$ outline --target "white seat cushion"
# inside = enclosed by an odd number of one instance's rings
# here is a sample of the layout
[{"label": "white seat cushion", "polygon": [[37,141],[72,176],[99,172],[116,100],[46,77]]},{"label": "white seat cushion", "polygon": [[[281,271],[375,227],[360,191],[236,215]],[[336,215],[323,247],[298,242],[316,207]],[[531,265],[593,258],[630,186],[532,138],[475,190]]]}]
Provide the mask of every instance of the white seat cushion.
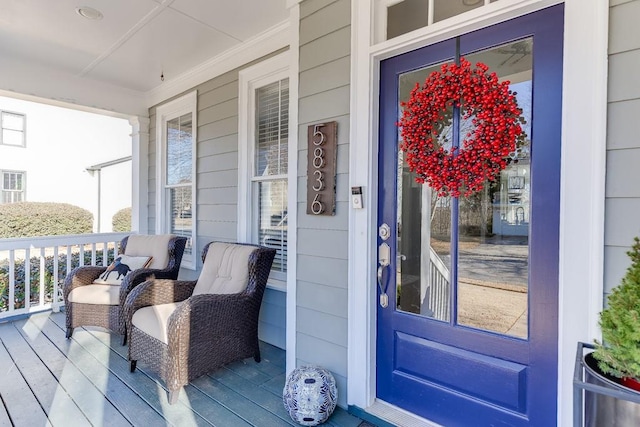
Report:
[{"label": "white seat cushion", "polygon": [[81,286],[74,289],[68,294],[68,301],[75,303],[79,303],[105,305],[119,305],[119,298],[120,286],[116,285],[100,284],[91,284],[89,285]]},{"label": "white seat cushion", "polygon": [[169,317],[181,303],[170,303],[144,307],[137,310],[132,317],[132,324],[138,329],[166,344],[168,344],[167,326]]},{"label": "white seat cushion", "polygon": [[176,236],[169,234],[164,235],[133,235],[129,236],[124,254],[131,256],[152,256],[152,261],[148,268],[157,269],[164,269],[168,266],[169,258],[168,245],[170,240]]},{"label": "white seat cushion", "polygon": [[246,289],[248,282],[249,274],[248,270],[249,258],[251,253],[257,249],[252,246],[223,243],[215,243],[210,244],[203,267],[194,290],[193,295],[206,294],[232,294],[241,292]]}]

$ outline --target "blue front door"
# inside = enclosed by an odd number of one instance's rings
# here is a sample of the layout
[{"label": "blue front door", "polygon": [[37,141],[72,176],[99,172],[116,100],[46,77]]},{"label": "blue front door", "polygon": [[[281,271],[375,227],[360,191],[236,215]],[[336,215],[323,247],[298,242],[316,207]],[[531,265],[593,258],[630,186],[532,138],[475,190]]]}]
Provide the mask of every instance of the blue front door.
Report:
[{"label": "blue front door", "polygon": [[[559,5],[383,61],[381,65],[379,163],[379,257],[377,361],[377,398],[446,426],[554,426],[557,415],[558,269],[561,130],[563,5]],[[461,57],[486,64],[502,81],[509,80],[525,121],[522,126],[526,135],[516,153],[511,153],[508,165],[479,191],[460,197],[440,196],[426,184],[418,184],[400,148],[399,133],[396,125],[412,89],[443,64],[459,61]],[[461,141],[475,129],[471,119],[459,117],[439,129],[439,143],[445,145]],[[456,109],[442,114],[456,115]]]}]

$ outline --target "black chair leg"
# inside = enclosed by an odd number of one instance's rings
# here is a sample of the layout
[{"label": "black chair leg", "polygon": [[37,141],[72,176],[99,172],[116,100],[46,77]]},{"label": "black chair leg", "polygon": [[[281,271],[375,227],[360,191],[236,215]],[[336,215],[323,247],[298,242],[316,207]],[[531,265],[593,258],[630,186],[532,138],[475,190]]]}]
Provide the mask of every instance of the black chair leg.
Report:
[{"label": "black chair leg", "polygon": [[254,356],[254,360],[258,363],[262,362],[261,361],[261,357],[259,349],[255,354]]},{"label": "black chair leg", "polygon": [[123,346],[127,344],[127,334],[125,333],[123,337],[122,346],[123,344]]},{"label": "black chair leg", "polygon": [[73,328],[67,328],[66,331],[66,337],[67,339],[71,338],[73,332]]},{"label": "black chair leg", "polygon": [[133,372],[135,371],[137,362],[136,360],[131,360],[130,363],[130,372],[134,373]]}]

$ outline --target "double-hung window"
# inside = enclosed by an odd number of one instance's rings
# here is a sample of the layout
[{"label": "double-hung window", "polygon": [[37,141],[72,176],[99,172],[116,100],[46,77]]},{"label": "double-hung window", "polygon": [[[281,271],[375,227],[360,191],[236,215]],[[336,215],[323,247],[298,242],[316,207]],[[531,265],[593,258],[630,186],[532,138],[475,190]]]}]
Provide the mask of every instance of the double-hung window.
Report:
[{"label": "double-hung window", "polygon": [[273,58],[241,72],[240,76],[241,94],[240,129],[240,168],[239,211],[241,215],[239,223],[239,238],[276,249],[276,256],[273,263],[271,275],[272,280],[285,282],[287,267],[288,198],[289,92],[288,63],[285,56]]},{"label": "double-hung window", "polygon": [[2,171],[2,196],[1,203],[13,203],[25,201],[26,183],[25,172],[9,171]]},{"label": "double-hung window", "polygon": [[171,102],[158,107],[156,113],[156,161],[157,171],[156,230],[157,234],[166,233],[187,237],[187,244],[181,265],[188,268],[196,268],[196,194],[195,190],[196,178],[196,123],[197,93],[193,92]]},{"label": "double-hung window", "polygon": [[0,124],[1,128],[0,139],[0,145],[25,146],[26,115],[22,114],[4,111],[0,111]]}]

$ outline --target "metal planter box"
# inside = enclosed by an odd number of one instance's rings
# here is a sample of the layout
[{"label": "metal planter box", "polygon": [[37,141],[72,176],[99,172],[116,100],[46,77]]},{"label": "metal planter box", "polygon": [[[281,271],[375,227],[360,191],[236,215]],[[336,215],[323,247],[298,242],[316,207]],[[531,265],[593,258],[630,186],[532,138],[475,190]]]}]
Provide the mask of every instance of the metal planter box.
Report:
[{"label": "metal planter box", "polygon": [[574,427],[636,427],[640,425],[640,393],[622,386],[612,379],[602,375],[597,368],[589,352],[585,353],[585,349],[593,349],[594,345],[579,342],[577,346],[573,383],[574,389],[574,402],[573,409]]}]

